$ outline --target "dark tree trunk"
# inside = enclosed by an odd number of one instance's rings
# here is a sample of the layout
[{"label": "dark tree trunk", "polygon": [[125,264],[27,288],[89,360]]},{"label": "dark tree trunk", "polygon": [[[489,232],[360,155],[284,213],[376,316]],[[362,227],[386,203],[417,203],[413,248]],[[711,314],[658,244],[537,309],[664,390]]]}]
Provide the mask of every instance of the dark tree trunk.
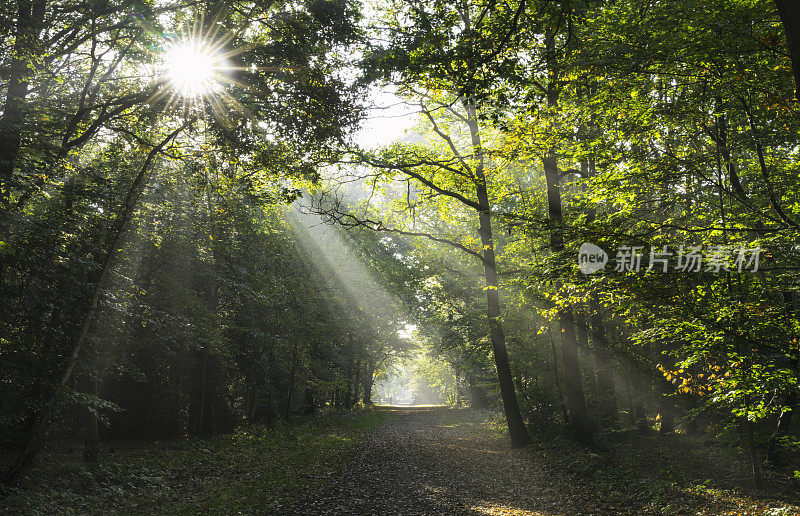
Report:
[{"label": "dark tree trunk", "polygon": [[352,403],[353,405],[349,408],[354,408],[360,399],[362,374],[361,376],[361,361],[357,360],[354,367],[353,372],[353,390]]},{"label": "dark tree trunk", "polygon": [[313,388],[307,387],[305,390],[303,400],[303,414],[307,416],[314,415],[316,412],[316,397]]},{"label": "dark tree trunk", "polygon": [[565,424],[569,424],[570,420],[570,416],[565,403],[560,380],[561,375],[558,367],[557,348],[555,341],[552,337],[550,338],[552,359],[552,367],[555,387],[557,396]]},{"label": "dark tree trunk", "polygon": [[665,435],[673,433],[675,429],[674,421],[675,419],[675,415],[673,411],[668,409],[663,409],[660,414],[661,417],[660,434]]},{"label": "dark tree trunk", "polygon": [[477,383],[474,373],[470,371],[467,376],[471,408],[483,409],[488,408],[489,405],[484,392]]},{"label": "dark tree trunk", "polygon": [[649,425],[646,412],[645,406],[643,401],[640,397],[635,403],[633,413],[633,420],[639,432],[645,434],[649,429]]},{"label": "dark tree trunk", "polygon": [[609,424],[615,424],[617,420],[617,404],[614,390],[613,377],[609,356],[609,345],[606,335],[599,304],[592,295],[590,301],[593,353],[596,366],[598,395],[600,402],[600,411],[601,419]]},{"label": "dark tree trunk", "polygon": [[[86,462],[97,462],[99,455],[99,426],[97,416],[95,412],[84,406],[81,411],[81,418],[83,422],[84,430],[84,439],[83,460]],[[88,375],[82,375],[80,383],[80,390],[95,397],[98,395],[98,382],[96,378]]]},{"label": "dark tree trunk", "polygon": [[[577,313],[575,316],[575,326],[578,349],[580,353],[585,359],[586,363],[594,365],[592,358],[592,351],[589,343],[586,319],[583,314]],[[597,393],[597,388],[596,375],[593,367],[586,367],[583,370],[589,386]]]},{"label": "dark tree trunk", "polygon": [[770,439],[768,447],[768,460],[771,465],[777,467],[783,464],[781,454],[783,447],[781,439],[789,435],[794,412],[798,409],[798,395],[796,391],[791,391],[786,398],[786,405],[791,410],[783,411],[779,417],[776,429]]},{"label": "dark tree trunk", "polygon": [[476,196],[481,209],[479,213],[479,232],[483,247],[483,258],[487,303],[487,317],[490,331],[490,335],[504,409],[511,441],[513,447],[525,447],[530,441],[519,407],[509,363],[503,327],[499,319],[500,313],[499,285],[495,259],[490,206],[487,187],[483,170],[483,160],[477,114],[473,103],[469,101],[465,103],[472,144],[476,161],[475,171],[476,179]]},{"label": "dark tree trunk", "polygon": [[24,102],[28,91],[31,68],[30,61],[35,57],[41,22],[44,17],[45,5],[44,0],[17,0],[14,54],[9,70],[9,77],[0,125],[0,206],[7,206],[9,202],[14,169],[17,165],[22,139],[22,128],[24,121]]},{"label": "dark tree trunk", "polygon": [[[591,439],[592,430],[588,418],[579,365],[577,358],[577,344],[572,311],[568,308],[559,308],[558,313],[561,336],[565,384],[565,392],[572,425],[579,439],[586,441]],[[551,241],[551,247],[554,253],[558,253],[563,250],[564,246],[562,223],[562,210],[556,154],[551,152],[542,160],[547,184],[548,206]]]},{"label": "dark tree trunk", "polygon": [[374,382],[375,365],[371,361],[367,361],[366,364],[363,381],[364,385],[364,392],[363,401],[365,405],[369,406],[374,405],[372,398],[372,389]]},{"label": "dark tree trunk", "polygon": [[352,381],[353,377],[352,372],[352,359],[349,364],[346,376],[346,385],[344,389],[344,393],[342,402],[345,409],[349,410],[352,406]]},{"label": "dark tree trunk", "polygon": [[254,383],[250,388],[248,398],[247,414],[247,418],[248,426],[250,426],[254,423],[257,392],[258,391]]},{"label": "dark tree trunk", "polygon": [[795,83],[795,98],[800,98],[800,7],[796,0],[774,0],[787,37]]},{"label": "dark tree trunk", "polygon": [[[589,422],[584,393],[582,388],[579,364],[577,358],[577,344],[575,334],[573,312],[567,308],[559,308],[558,315],[561,335],[567,403],[573,428],[580,440],[587,441],[591,440],[593,430]],[[558,168],[558,156],[555,148],[551,148],[542,159],[546,182],[551,244],[552,252],[557,255],[564,249],[563,219],[560,189],[560,176]],[[547,103],[549,108],[554,109],[558,107],[559,85],[554,34],[547,37],[545,58],[548,72],[547,93]]]},{"label": "dark tree trunk", "polygon": [[592,431],[587,412],[578,362],[577,345],[572,311],[568,308],[559,309],[559,320],[561,332],[562,351],[564,367],[566,397],[572,425],[580,440],[587,441],[591,439]]},{"label": "dark tree trunk", "polygon": [[206,432],[206,423],[207,385],[209,352],[207,343],[203,348],[201,355],[200,381],[199,386],[199,397],[196,430],[196,435],[204,435]]},{"label": "dark tree trunk", "polygon": [[288,380],[288,385],[286,395],[286,401],[284,413],[284,419],[288,421],[290,419],[294,395],[297,367],[297,357],[298,351],[296,343],[292,349],[290,363],[290,368]]},{"label": "dark tree trunk", "polygon": [[761,469],[755,442],[754,431],[755,424],[751,421],[746,421],[744,422],[750,456],[752,476],[755,489],[760,490],[763,486]]}]

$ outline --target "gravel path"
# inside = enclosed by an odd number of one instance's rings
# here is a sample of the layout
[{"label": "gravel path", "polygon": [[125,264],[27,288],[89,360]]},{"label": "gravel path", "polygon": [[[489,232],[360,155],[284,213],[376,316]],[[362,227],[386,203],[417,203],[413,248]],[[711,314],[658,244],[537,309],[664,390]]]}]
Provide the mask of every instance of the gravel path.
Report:
[{"label": "gravel path", "polygon": [[[435,514],[586,514],[586,499],[562,484],[549,481],[544,471],[536,468],[524,451],[511,450],[504,437],[487,428],[484,414],[441,408],[395,409],[398,418],[379,429],[368,438],[363,451],[341,475],[306,495],[290,512],[296,514],[422,515]],[[577,504],[572,503],[572,495],[578,496]]]}]

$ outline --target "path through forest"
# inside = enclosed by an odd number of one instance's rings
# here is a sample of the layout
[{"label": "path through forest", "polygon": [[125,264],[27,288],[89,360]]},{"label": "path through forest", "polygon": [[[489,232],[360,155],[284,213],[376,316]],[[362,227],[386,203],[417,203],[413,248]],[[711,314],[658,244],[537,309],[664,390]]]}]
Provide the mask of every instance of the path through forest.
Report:
[{"label": "path through forest", "polygon": [[[559,514],[760,514],[780,506],[778,514],[795,514],[792,509],[769,497],[757,499],[716,491],[700,492],[675,486],[660,493],[653,493],[648,481],[632,477],[631,472],[606,470],[616,467],[614,457],[584,449],[580,456],[565,457],[546,445],[517,451],[510,448],[500,426],[491,424],[486,413],[440,408],[394,408],[395,418],[367,437],[362,451],[343,473],[309,491],[289,512],[300,514],[401,514],[405,515],[438,514],[542,515]],[[663,471],[664,465],[655,458],[652,480],[657,484],[656,470]]]},{"label": "path through forest", "polygon": [[4,500],[0,497],[0,514],[250,514],[303,515],[332,514],[373,515],[468,514],[472,515],[637,514],[766,514],[770,516],[800,514],[800,494],[785,476],[765,470],[770,488],[760,493],[741,488],[748,480],[747,458],[734,449],[679,435],[638,434],[631,427],[602,435],[603,451],[585,448],[553,432],[538,433],[530,446],[523,450],[510,449],[500,415],[491,411],[430,408],[385,408],[333,415],[277,428],[257,427],[203,439],[188,438],[169,441],[119,441],[104,443],[100,462],[89,466],[80,461],[80,448],[54,443],[25,484]]},{"label": "path through forest", "polygon": [[486,420],[478,414],[441,408],[394,408],[396,419],[376,430],[366,441],[363,451],[341,476],[313,491],[294,509],[297,513],[324,514],[532,514],[569,511],[571,494],[561,485],[552,485],[544,471],[529,461],[525,452],[510,449],[502,434],[486,431],[482,424]]}]

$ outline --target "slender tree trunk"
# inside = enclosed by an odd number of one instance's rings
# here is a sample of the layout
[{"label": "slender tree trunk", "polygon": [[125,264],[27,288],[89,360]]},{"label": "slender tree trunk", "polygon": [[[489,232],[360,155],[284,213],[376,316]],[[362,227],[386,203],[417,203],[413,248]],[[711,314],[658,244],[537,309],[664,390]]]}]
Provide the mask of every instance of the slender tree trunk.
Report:
[{"label": "slender tree trunk", "polygon": [[596,366],[598,393],[600,401],[600,409],[601,419],[612,425],[617,422],[617,404],[614,389],[612,369],[609,358],[609,345],[606,335],[599,304],[593,295],[590,299],[590,305],[593,351]]},{"label": "slender tree trunk", "polygon": [[[575,316],[575,326],[578,348],[580,353],[586,359],[585,362],[591,365],[595,364],[593,360],[592,350],[589,343],[586,319],[583,314],[577,313]],[[588,385],[595,390],[592,392],[597,392],[597,384],[595,371],[593,367],[585,367],[584,373],[588,381]]]},{"label": "slender tree trunk", "polygon": [[[81,409],[84,429],[84,439],[83,460],[86,462],[97,462],[99,455],[99,427],[97,415],[87,407]],[[98,393],[98,379],[87,374],[82,376],[80,383],[80,387],[81,391],[91,395],[97,397]]]},{"label": "slender tree trunk", "polygon": [[[786,396],[786,406],[788,410],[783,411],[779,417],[776,429],[770,439],[768,447],[768,462],[772,465],[777,467],[782,465],[781,453],[783,446],[781,439],[790,434],[791,426],[794,412],[800,408],[800,400],[796,389],[792,389]],[[791,291],[783,291],[784,308],[787,319],[791,320],[795,316],[795,311],[793,305],[793,295]],[[800,373],[800,356],[796,353],[792,358],[791,363],[795,374]],[[797,338],[793,331],[786,337],[793,338]]]},{"label": "slender tree trunk", "polygon": [[487,400],[485,394],[478,384],[474,372],[470,371],[467,374],[469,393],[471,402],[470,405],[471,408],[484,409],[488,408],[489,405]]},{"label": "slender tree trunk", "polygon": [[487,303],[487,315],[490,331],[490,335],[504,409],[511,441],[513,447],[525,447],[530,440],[520,411],[511,373],[503,328],[499,319],[500,315],[499,285],[495,259],[493,237],[491,223],[491,210],[485,176],[480,135],[475,105],[468,100],[465,104],[475,160],[476,190],[477,199],[482,209],[479,214],[479,232],[483,247],[483,258]]},{"label": "slender tree trunk", "polygon": [[361,361],[357,359],[353,372],[353,395],[352,399],[353,407],[357,404],[360,398],[361,390],[361,381],[362,377],[361,372]]},{"label": "slender tree trunk", "polygon": [[744,424],[748,442],[748,446],[750,454],[750,459],[752,472],[752,476],[755,489],[760,490],[763,484],[762,479],[762,474],[755,442],[754,431],[755,424],[751,421],[745,421]]},{"label": "slender tree trunk", "polygon": [[[267,423],[271,425],[274,419],[273,398],[273,382],[271,374],[267,383],[266,411],[266,417]],[[274,355],[270,354],[270,363],[272,363],[273,356]]]},{"label": "slender tree trunk", "polygon": [[256,403],[257,389],[255,383],[252,383],[249,392],[248,401],[247,416],[248,426],[250,426],[254,423],[255,409]]},{"label": "slender tree trunk", "polygon": [[371,361],[367,361],[364,376],[364,394],[363,401],[365,405],[370,406],[374,405],[372,398],[372,389],[374,382],[375,366]]},{"label": "slender tree trunk", "polygon": [[564,367],[566,396],[572,424],[580,440],[590,440],[592,431],[587,412],[578,362],[577,346],[572,309],[564,308],[559,311],[559,322],[561,331],[562,351]]},{"label": "slender tree trunk", "polygon": [[293,401],[297,366],[297,357],[298,353],[297,344],[295,343],[292,349],[290,364],[290,368],[286,398],[286,403],[284,415],[284,418],[288,421],[291,415],[291,410]]},{"label": "slender tree trunk", "polygon": [[200,378],[200,393],[198,407],[198,411],[196,429],[197,427],[196,435],[204,435],[206,432],[206,415],[207,393],[207,385],[209,353],[208,344],[203,347],[202,352]]},{"label": "slender tree trunk", "polygon": [[796,89],[794,97],[800,99],[800,7],[796,0],[774,0],[785,32],[787,37]]},{"label": "slender tree trunk", "polygon": [[781,453],[783,446],[780,439],[789,435],[794,412],[800,407],[798,401],[798,395],[796,391],[792,391],[786,398],[786,405],[790,410],[783,411],[779,417],[776,429],[770,439],[768,450],[768,460],[771,465],[776,466],[781,466],[783,462],[781,457]]},{"label": "slender tree trunk", "polygon": [[647,414],[645,404],[639,392],[635,393],[636,399],[634,404],[633,417],[633,422],[636,426],[638,431],[643,434],[646,434],[649,429],[649,424],[647,418]]},{"label": "slender tree trunk", "polygon": [[352,356],[352,341],[351,339],[347,371],[346,372],[346,384],[344,394],[343,404],[345,409],[349,411],[352,407],[352,388],[353,374],[354,360]]},{"label": "slender tree trunk", "polygon": [[32,69],[31,62],[36,56],[41,22],[44,17],[45,5],[44,0],[17,0],[15,40],[12,61],[9,68],[9,77],[2,114],[0,118],[0,207],[7,207],[9,203],[14,170],[17,165],[22,139],[22,128],[24,121],[24,105],[29,86],[29,79]]},{"label": "slender tree trunk", "polygon": [[312,387],[308,386],[305,390],[303,400],[303,414],[307,416],[314,415],[316,412],[316,397],[314,391]]},{"label": "slender tree trunk", "polygon": [[674,421],[675,419],[675,415],[673,411],[668,409],[662,409],[660,414],[661,418],[661,423],[659,431],[662,435],[665,435],[673,433],[675,429]]},{"label": "slender tree trunk", "polygon": [[569,424],[570,420],[570,416],[565,403],[560,380],[561,375],[558,366],[557,349],[555,341],[551,336],[549,339],[551,344],[552,366],[555,388],[565,424]]},{"label": "slender tree trunk", "polygon": [[[584,393],[582,388],[579,364],[577,358],[577,347],[572,309],[559,308],[558,313],[564,364],[565,386],[567,401],[573,427],[579,439],[585,441],[591,440],[593,430],[589,422]],[[564,248],[562,204],[560,190],[560,176],[558,168],[558,156],[555,148],[551,148],[542,159],[547,188],[548,209],[552,252],[558,255]],[[548,108],[554,109],[558,107],[559,88],[554,35],[550,35],[546,42],[546,63],[548,72],[547,95]]]}]

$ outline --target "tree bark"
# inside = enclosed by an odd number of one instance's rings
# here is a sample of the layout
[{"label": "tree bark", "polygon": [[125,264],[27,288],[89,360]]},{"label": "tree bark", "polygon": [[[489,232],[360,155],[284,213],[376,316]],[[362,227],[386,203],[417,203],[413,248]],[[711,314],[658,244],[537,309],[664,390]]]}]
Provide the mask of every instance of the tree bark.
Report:
[{"label": "tree bark", "polygon": [[374,378],[375,366],[371,361],[367,361],[366,364],[363,383],[364,383],[364,392],[363,401],[366,406],[370,406],[374,405],[372,398],[372,389],[374,382]]},{"label": "tree bark", "polygon": [[591,325],[593,352],[596,367],[598,394],[600,401],[600,411],[601,419],[612,425],[617,422],[617,404],[614,389],[612,369],[609,358],[609,345],[606,335],[599,304],[593,295],[590,299]]},{"label": "tree bark", "polygon": [[774,0],[785,32],[787,37],[792,65],[792,69],[795,83],[795,98],[800,100],[800,5],[794,0]]},{"label": "tree bark", "polygon": [[468,384],[470,400],[470,407],[478,409],[486,409],[489,405],[483,390],[478,385],[474,372],[470,371],[467,375]]},{"label": "tree bark", "polygon": [[312,387],[308,386],[305,390],[303,400],[303,414],[307,416],[314,415],[316,412],[316,397],[314,391]]},{"label": "tree bark", "polygon": [[[83,458],[84,462],[97,462],[99,457],[99,429],[98,418],[95,412],[84,407],[83,412],[84,431],[85,429],[84,440]],[[82,391],[96,397],[98,394],[98,382],[96,377],[87,377],[82,380]]]},{"label": "tree bark", "polygon": [[475,105],[469,100],[465,103],[473,150],[475,155],[476,195],[481,208],[479,215],[479,232],[483,247],[483,258],[487,304],[487,315],[490,331],[490,335],[504,409],[512,446],[517,448],[526,446],[530,440],[520,411],[510,368],[503,328],[499,319],[500,315],[499,285],[494,250],[494,246],[491,222],[491,209],[484,170],[481,141]]},{"label": "tree bark", "polygon": [[292,349],[290,363],[290,369],[288,381],[288,386],[286,396],[286,404],[284,414],[284,418],[288,421],[291,415],[291,412],[294,394],[295,383],[297,367],[297,357],[298,353],[297,344],[295,343]]},{"label": "tree bark", "polygon": [[[583,441],[590,441],[593,432],[588,417],[577,355],[577,347],[572,310],[565,307],[558,310],[564,366],[566,398],[572,424],[578,438]],[[546,180],[551,244],[554,255],[564,250],[562,202],[560,192],[560,176],[558,168],[558,157],[556,149],[552,148],[541,158]],[[558,105],[559,89],[554,34],[546,39],[546,66],[548,71],[547,94],[547,106],[554,110]]]},{"label": "tree bark", "polygon": [[661,419],[661,423],[659,431],[661,435],[665,435],[673,433],[675,429],[675,415],[673,411],[668,409],[663,409],[660,413]]},{"label": "tree bark", "polygon": [[13,173],[17,163],[21,146],[24,117],[23,108],[29,85],[29,77],[31,72],[30,61],[36,55],[41,21],[44,17],[45,5],[44,0],[17,0],[16,25],[14,50],[14,57],[9,68],[10,73],[2,115],[0,119],[0,207],[8,207],[13,180]]},{"label": "tree bark", "polygon": [[[582,313],[577,313],[575,316],[575,326],[578,348],[580,353],[590,365],[595,365],[592,355],[592,350],[589,343],[586,319]],[[597,392],[597,387],[596,374],[593,367],[585,367],[584,374],[588,382],[589,387],[595,390],[592,392]]]},{"label": "tree bark", "polygon": [[196,435],[204,435],[206,432],[206,415],[207,393],[207,383],[209,354],[208,343],[203,348],[201,354],[202,358],[200,376],[200,393],[198,405],[198,412],[196,428]]},{"label": "tree bark", "polygon": [[587,413],[579,366],[573,313],[570,308],[564,308],[559,311],[559,321],[561,332],[562,351],[564,368],[567,405],[573,427],[579,439],[585,441],[591,440],[592,430]]}]

